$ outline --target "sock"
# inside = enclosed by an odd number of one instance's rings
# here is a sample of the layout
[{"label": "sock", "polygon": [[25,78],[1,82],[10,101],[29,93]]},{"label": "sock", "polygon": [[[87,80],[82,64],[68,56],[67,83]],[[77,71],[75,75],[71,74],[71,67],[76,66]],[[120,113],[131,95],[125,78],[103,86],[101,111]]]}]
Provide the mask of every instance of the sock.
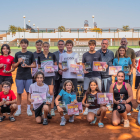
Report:
[{"label": "sock", "polygon": [[53,108],[50,110],[55,110]]},{"label": "sock", "polygon": [[21,105],[18,105],[18,110],[21,110]]},{"label": "sock", "polygon": [[30,110],[30,106],[32,105],[27,105],[27,110]]},{"label": "sock", "polygon": [[47,121],[47,118],[44,118],[45,121]]},{"label": "sock", "polygon": [[65,118],[63,115],[61,118]]}]

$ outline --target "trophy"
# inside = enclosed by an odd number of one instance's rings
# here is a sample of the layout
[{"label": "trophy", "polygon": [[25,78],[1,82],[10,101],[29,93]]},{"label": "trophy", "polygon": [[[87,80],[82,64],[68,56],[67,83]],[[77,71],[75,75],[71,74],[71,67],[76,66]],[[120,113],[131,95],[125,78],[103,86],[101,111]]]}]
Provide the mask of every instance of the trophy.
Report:
[{"label": "trophy", "polygon": [[124,97],[124,94],[120,94],[120,103],[121,103]]},{"label": "trophy", "polygon": [[22,58],[23,62],[22,66],[25,66],[25,59],[27,58],[23,57]]},{"label": "trophy", "polygon": [[[3,100],[5,103],[7,101],[4,97]],[[8,105],[4,104],[3,107],[6,107]]]},{"label": "trophy", "polygon": [[67,112],[66,105],[64,101],[60,101],[59,104],[59,106],[65,111],[63,113],[64,115],[68,113]]},{"label": "trophy", "polygon": [[6,72],[6,66],[8,65],[4,64],[4,68],[3,72]]}]

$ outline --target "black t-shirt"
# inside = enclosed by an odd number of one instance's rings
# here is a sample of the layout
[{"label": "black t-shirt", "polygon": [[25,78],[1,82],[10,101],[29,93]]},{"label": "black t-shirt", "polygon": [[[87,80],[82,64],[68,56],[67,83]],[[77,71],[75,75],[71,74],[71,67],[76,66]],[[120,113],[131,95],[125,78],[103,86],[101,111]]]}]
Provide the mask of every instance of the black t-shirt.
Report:
[{"label": "black t-shirt", "polygon": [[[87,63],[88,61],[91,65],[92,70],[93,68],[93,61],[102,61],[101,56],[102,55],[98,52],[96,52],[92,54],[88,52],[87,52],[83,54],[82,63]],[[101,77],[101,72],[95,71],[91,71],[93,72],[90,72],[84,75],[84,77],[89,77],[87,78],[96,77]]]},{"label": "black t-shirt", "polygon": [[[18,58],[24,58],[25,59],[24,63],[28,65],[32,65],[31,64],[36,61],[35,60],[34,56],[32,52],[28,51],[26,53],[22,53],[21,50],[19,53],[18,51],[15,55],[15,57],[14,62],[17,63],[18,62]],[[18,66],[16,77],[16,79],[23,80],[32,79],[31,72],[31,68],[25,68],[21,67],[22,63],[21,62]]]},{"label": "black t-shirt", "polygon": [[36,61],[37,60],[39,56],[41,58],[43,55],[43,51],[39,52],[41,53],[34,52],[33,54]]}]

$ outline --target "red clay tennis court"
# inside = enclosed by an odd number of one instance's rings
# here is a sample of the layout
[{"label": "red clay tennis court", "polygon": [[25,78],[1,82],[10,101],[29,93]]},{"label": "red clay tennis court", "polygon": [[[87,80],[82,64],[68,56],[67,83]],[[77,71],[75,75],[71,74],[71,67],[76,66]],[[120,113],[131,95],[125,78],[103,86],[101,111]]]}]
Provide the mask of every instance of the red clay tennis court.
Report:
[{"label": "red clay tennis court", "polygon": [[[60,126],[60,117],[56,110],[56,116],[49,120],[49,124],[46,126],[41,125],[43,124],[36,124],[34,115],[29,117],[26,113],[26,93],[23,93],[22,104],[22,114],[18,117],[14,117],[16,118],[16,122],[10,122],[8,118],[10,116],[6,115],[6,119],[2,122],[0,122],[0,140],[25,140],[23,139],[30,140],[46,140],[44,139],[51,140],[88,140],[92,139],[103,140],[128,140],[133,139],[131,140],[136,140],[140,139],[140,126],[137,125],[137,116],[138,112],[134,110],[132,113],[132,115],[128,117],[128,118],[130,122],[130,127],[128,128],[124,128],[122,123],[120,126],[112,126],[111,121],[112,112],[107,112],[107,114],[103,122],[105,126],[104,128],[99,128],[98,125],[98,119],[95,125],[90,125],[86,120],[86,116],[81,115],[79,116],[75,116],[75,122],[73,123],[68,123],[64,126]],[[12,88],[16,94],[16,86],[17,85],[13,84]],[[136,108],[137,104],[135,100],[133,100],[133,107]],[[15,71],[13,77],[15,78]],[[68,117],[65,118],[68,120]]]}]

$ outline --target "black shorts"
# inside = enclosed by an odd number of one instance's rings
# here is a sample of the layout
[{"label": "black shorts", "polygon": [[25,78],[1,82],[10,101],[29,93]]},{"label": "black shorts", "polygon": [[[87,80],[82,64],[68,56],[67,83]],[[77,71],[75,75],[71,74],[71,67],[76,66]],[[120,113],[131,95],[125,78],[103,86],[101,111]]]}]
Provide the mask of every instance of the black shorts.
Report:
[{"label": "black shorts", "polygon": [[42,104],[35,110],[34,109],[35,114],[35,118],[39,116],[42,116],[42,110],[44,103]]},{"label": "black shorts", "polygon": [[11,83],[12,85],[13,81],[12,76],[4,76],[0,75],[0,84],[5,81],[7,81]]},{"label": "black shorts", "polygon": [[[112,112],[115,110],[117,110],[117,104],[114,104],[113,107],[113,111]],[[131,106],[131,111],[132,109],[132,103],[131,102],[127,103]]]},{"label": "black shorts", "polygon": [[74,86],[74,91],[77,92],[77,79],[70,79],[62,78],[62,88],[63,86],[65,81],[67,80],[71,80]]},{"label": "black shorts", "polygon": [[135,89],[137,89],[139,85],[140,81],[140,76],[136,76],[135,85]]},{"label": "black shorts", "polygon": [[10,105],[9,105],[5,107],[2,105],[1,107],[0,105],[1,109],[1,113],[10,113],[11,112]]},{"label": "black shorts", "polygon": [[45,77],[44,82],[45,84],[50,85],[55,85],[55,76],[50,76],[52,77]]}]

